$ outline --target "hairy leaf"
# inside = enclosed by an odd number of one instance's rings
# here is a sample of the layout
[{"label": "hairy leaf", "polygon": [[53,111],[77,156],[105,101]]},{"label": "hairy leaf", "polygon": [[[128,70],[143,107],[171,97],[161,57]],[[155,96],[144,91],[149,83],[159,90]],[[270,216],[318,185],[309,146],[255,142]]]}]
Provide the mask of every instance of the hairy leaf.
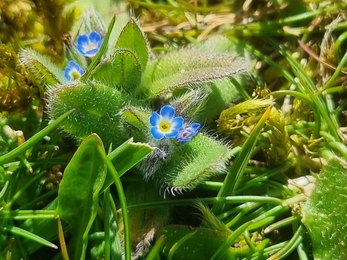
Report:
[{"label": "hairy leaf", "polygon": [[42,55],[31,49],[22,49],[20,53],[20,59],[24,66],[28,68],[35,80],[40,84],[44,86],[54,86],[59,83],[64,84],[62,83],[67,83],[67,79],[63,76],[63,71],[50,61],[49,58]]},{"label": "hairy leaf", "polygon": [[144,78],[141,86],[141,90],[148,94],[151,98],[157,96],[171,92],[178,88],[187,87],[197,84],[206,82],[210,82],[216,79],[228,77],[246,72],[250,69],[244,58],[235,55],[224,53],[198,49],[183,49],[168,54],[149,63],[144,73]]},{"label": "hairy leaf", "polygon": [[222,173],[226,170],[225,163],[231,156],[229,148],[220,142],[200,132],[198,135],[194,137],[187,143],[181,143],[177,144],[177,147],[172,155],[172,159],[164,166],[160,173],[164,178],[165,185],[167,186],[167,191],[173,193],[185,190],[189,190],[197,186],[200,182],[209,178],[214,175]]},{"label": "hairy leaf", "polygon": [[147,39],[144,33],[136,22],[135,18],[131,18],[122,31],[116,44],[116,48],[123,49],[127,49],[134,53],[136,57],[140,60],[140,65],[141,63],[142,71],[146,66],[148,61],[150,49],[148,44]]},{"label": "hairy leaf", "polygon": [[53,119],[70,110],[75,108],[75,112],[64,121],[61,125],[65,131],[79,138],[84,138],[92,133],[97,133],[103,141],[106,146],[107,146],[111,143],[116,146],[128,139],[122,131],[122,127],[119,121],[120,119],[119,112],[124,101],[121,93],[116,90],[97,82],[92,82],[84,83],[78,82],[71,85],[67,85],[50,90],[48,106],[50,115]]},{"label": "hairy leaf", "polygon": [[346,257],[347,247],[347,229],[346,220],[347,210],[346,205],[347,189],[346,166],[337,161],[330,161],[329,164],[324,167],[317,181],[311,196],[303,208],[303,222],[307,228],[311,238],[313,250],[314,259],[343,259]]},{"label": "hairy leaf", "polygon": [[141,81],[141,66],[139,61],[132,51],[126,50],[116,50],[114,54],[109,58],[105,59],[91,72],[90,77],[110,87],[117,89],[124,90],[130,93],[137,87],[138,87]]}]

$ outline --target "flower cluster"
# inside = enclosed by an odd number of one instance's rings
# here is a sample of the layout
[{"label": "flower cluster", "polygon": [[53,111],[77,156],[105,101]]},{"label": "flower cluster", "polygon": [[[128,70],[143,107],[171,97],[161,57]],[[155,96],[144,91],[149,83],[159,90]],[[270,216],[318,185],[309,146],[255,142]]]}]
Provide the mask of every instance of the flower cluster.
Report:
[{"label": "flower cluster", "polygon": [[[97,54],[103,42],[103,40],[100,35],[100,34],[95,31],[92,31],[89,35],[83,34],[78,36],[77,39],[77,49],[83,56],[92,58],[93,57]],[[67,66],[65,67],[64,71],[64,75],[70,82],[79,78],[83,75],[84,71],[77,63],[71,60],[70,60]]]},{"label": "flower cluster", "polygon": [[153,112],[149,119],[151,126],[150,132],[154,139],[159,140],[163,139],[164,137],[169,138],[175,138],[181,142],[188,142],[191,138],[197,134],[200,127],[200,123],[194,123],[187,127],[184,125],[184,121],[183,117],[179,116],[175,117],[175,110],[172,106],[166,105],[161,108],[159,115],[157,112]]}]

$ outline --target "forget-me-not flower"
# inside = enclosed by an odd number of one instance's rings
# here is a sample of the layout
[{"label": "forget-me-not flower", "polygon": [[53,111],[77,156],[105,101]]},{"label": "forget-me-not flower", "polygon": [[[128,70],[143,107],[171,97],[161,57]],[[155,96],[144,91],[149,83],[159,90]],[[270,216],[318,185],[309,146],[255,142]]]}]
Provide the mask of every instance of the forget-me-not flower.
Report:
[{"label": "forget-me-not flower", "polygon": [[176,137],[178,141],[183,142],[188,142],[191,138],[197,134],[200,127],[200,124],[198,123],[193,123],[191,126],[183,128],[180,129],[178,135]]},{"label": "forget-me-not flower", "polygon": [[70,60],[64,70],[64,74],[65,78],[66,78],[70,81],[71,81],[75,80],[79,78],[84,74],[84,70],[75,62],[72,60]]},{"label": "forget-me-not flower", "polygon": [[94,31],[92,31],[89,35],[83,34],[78,36],[77,41],[77,48],[80,53],[85,56],[90,57],[94,57],[98,52],[102,44],[103,40],[98,32]]},{"label": "forget-me-not flower", "polygon": [[175,110],[172,106],[168,105],[166,105],[161,108],[159,115],[157,112],[153,112],[151,116],[150,117],[150,123],[152,127],[151,126],[150,132],[154,138],[154,139],[159,140],[160,140],[165,137],[168,138],[175,138],[178,134],[180,129],[182,128],[184,120],[182,116],[175,117]]}]

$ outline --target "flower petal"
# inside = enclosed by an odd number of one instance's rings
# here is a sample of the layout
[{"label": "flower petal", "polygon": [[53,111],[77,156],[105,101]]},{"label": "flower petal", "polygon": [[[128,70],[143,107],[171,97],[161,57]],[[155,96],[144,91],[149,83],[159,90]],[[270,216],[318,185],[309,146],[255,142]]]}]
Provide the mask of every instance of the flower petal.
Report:
[{"label": "flower petal", "polygon": [[72,79],[72,77],[70,71],[71,73],[71,68],[67,66],[66,68],[65,66],[64,73],[64,77],[69,81],[73,80]]},{"label": "flower petal", "polygon": [[200,127],[200,124],[198,123],[193,123],[192,125],[186,128],[182,128],[180,129],[178,134],[176,138],[177,138],[178,141],[183,142],[187,142],[193,137],[197,134]]},{"label": "flower petal", "polygon": [[66,78],[70,81],[71,81],[78,78],[82,75],[84,74],[84,70],[75,62],[72,60],[70,60],[64,70],[64,74],[65,78]]},{"label": "flower petal", "polygon": [[95,31],[92,31],[89,36],[89,40],[92,42],[97,43],[101,40],[101,37],[99,33]]},{"label": "flower petal", "polygon": [[89,39],[87,35],[83,34],[81,36],[80,34],[77,38],[77,46],[80,46],[78,45],[82,46],[89,43]]},{"label": "flower petal", "polygon": [[157,112],[153,112],[150,117],[149,120],[150,120],[150,124],[153,126],[157,126],[159,123],[161,119],[161,117]]},{"label": "flower petal", "polygon": [[170,105],[166,105],[162,107],[160,111],[160,115],[165,118],[171,120],[172,120],[172,117],[173,119],[175,113],[175,109],[171,106]]},{"label": "flower petal", "polygon": [[99,50],[103,42],[103,39],[102,39],[98,42],[97,47]]},{"label": "flower petal", "polygon": [[84,56],[91,57],[93,57],[98,53],[99,49],[100,48],[94,48],[96,49],[89,50],[84,53]]},{"label": "flower petal", "polygon": [[154,126],[154,127],[151,128],[150,131],[154,139],[159,140],[161,140],[164,136],[164,135],[159,129],[159,128]]},{"label": "flower petal", "polygon": [[197,133],[200,128],[201,124],[200,126],[200,123],[193,123],[190,127],[192,131],[193,134],[194,132],[194,135]]},{"label": "flower petal", "polygon": [[173,129],[169,132],[165,133],[165,136],[168,138],[175,138],[178,134],[179,133],[177,129]]},{"label": "flower petal", "polygon": [[80,74],[82,75],[84,72],[84,71],[75,61],[71,60],[70,60],[68,64],[68,67],[70,67],[72,71],[73,69],[75,70]]},{"label": "flower petal", "polygon": [[172,127],[178,130],[179,129],[183,127],[184,120],[183,117],[179,116],[177,118],[176,116],[172,122]]}]

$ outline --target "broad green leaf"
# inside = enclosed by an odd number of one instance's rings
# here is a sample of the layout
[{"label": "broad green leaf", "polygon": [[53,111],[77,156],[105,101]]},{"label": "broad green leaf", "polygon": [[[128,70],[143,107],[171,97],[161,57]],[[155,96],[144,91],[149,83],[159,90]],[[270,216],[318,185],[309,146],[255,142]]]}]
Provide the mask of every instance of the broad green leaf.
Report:
[{"label": "broad green leaf", "polygon": [[142,71],[146,67],[148,60],[150,49],[146,37],[144,33],[136,22],[135,18],[131,18],[122,31],[116,44],[116,48],[123,49],[127,49],[134,53],[136,57],[140,60]]},{"label": "broad green leaf", "polygon": [[306,203],[303,209],[303,222],[305,225],[311,238],[313,250],[314,259],[320,260],[329,259],[343,259],[346,257],[347,249],[346,237],[347,231],[346,219],[347,213],[346,201],[347,193],[347,182],[346,173],[347,175],[346,165],[341,165],[341,162],[336,160],[332,160],[323,168],[317,179],[315,188],[313,189],[312,194]]},{"label": "broad green leaf", "polygon": [[141,81],[141,66],[139,61],[132,51],[126,50],[116,50],[114,54],[110,57],[105,59],[91,72],[90,77],[112,88],[117,89],[124,90],[130,93],[136,88],[138,87]]},{"label": "broad green leaf", "polygon": [[171,52],[160,58],[150,61],[145,71],[140,91],[141,91],[149,95],[150,97],[154,97],[172,92],[179,88],[189,87],[206,82],[210,82],[217,79],[229,77],[249,71],[249,66],[245,59],[236,55],[193,48],[191,49],[184,49]]},{"label": "broad green leaf", "polygon": [[[109,154],[108,153],[108,158],[112,161],[119,175],[120,176],[130,169],[144,158],[154,150],[154,148],[144,143],[134,143],[131,138],[124,143]],[[22,228],[37,235],[50,241],[56,240],[57,236],[57,227],[56,220],[50,219],[27,219],[20,228]],[[26,249],[30,254],[37,250],[41,245],[31,240],[23,240],[23,243]],[[112,177],[108,175],[101,190],[101,192],[105,191],[113,182]],[[44,209],[56,209],[57,200],[52,200],[54,201]],[[114,252],[114,248],[111,249],[114,255],[117,252]],[[114,236],[117,235],[113,233],[110,235]]]},{"label": "broad green leaf", "polygon": [[[130,169],[142,160],[156,148],[144,143],[134,143],[132,138],[118,147],[107,156],[113,164],[119,176],[121,176]],[[103,191],[113,183],[113,178],[108,174],[102,190]]]},{"label": "broad green leaf", "polygon": [[115,146],[119,145],[127,139],[122,131],[122,127],[120,123],[120,117],[119,112],[124,101],[120,92],[116,90],[97,82],[93,81],[93,82],[84,83],[78,82],[71,85],[66,85],[59,88],[52,89],[49,94],[49,101],[48,103],[50,116],[54,119],[71,109],[75,109],[75,112],[66,119],[61,125],[65,131],[79,138],[84,138],[93,133],[98,134],[107,147],[111,142]]},{"label": "broad green leaf", "polygon": [[74,260],[81,259],[85,259],[85,255],[88,239],[88,234],[91,226],[96,216],[97,212],[99,194],[106,178],[106,168],[102,158],[98,150],[101,146],[103,150],[103,145],[100,139],[97,135],[93,134],[84,140],[65,169],[63,179],[60,185],[58,195],[58,204],[56,212],[59,217],[68,223],[71,229],[72,238],[69,244],[69,253]]},{"label": "broad green leaf", "polygon": [[44,88],[40,90],[44,93],[45,87],[50,86],[54,86],[58,84],[58,83],[63,84],[67,83],[67,79],[64,76],[63,71],[50,61],[49,58],[42,55],[31,49],[26,49],[22,49],[20,53],[20,60],[24,65],[31,73],[35,80],[37,80],[42,87]]}]

